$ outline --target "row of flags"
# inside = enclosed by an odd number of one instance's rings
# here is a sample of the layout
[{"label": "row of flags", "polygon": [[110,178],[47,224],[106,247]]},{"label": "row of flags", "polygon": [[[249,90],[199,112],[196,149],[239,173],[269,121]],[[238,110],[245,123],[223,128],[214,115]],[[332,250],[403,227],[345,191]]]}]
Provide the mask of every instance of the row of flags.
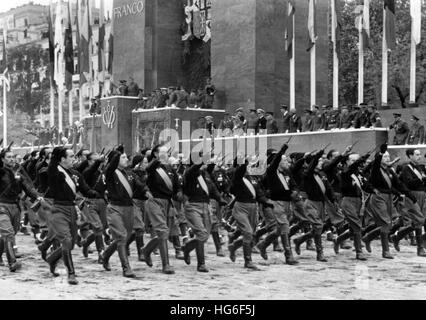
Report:
[{"label": "row of flags", "polygon": [[[391,50],[395,49],[396,42],[395,27],[395,0],[384,0],[386,38],[387,48]],[[357,27],[362,29],[364,47],[369,48],[370,28],[370,14],[369,9],[371,0],[361,0],[361,4],[357,8],[355,14],[357,15],[356,22]],[[288,0],[287,22],[285,32],[285,37],[286,43],[285,47],[289,59],[292,59],[293,33],[293,24],[295,17],[296,8],[294,0]],[[308,0],[308,16],[307,23],[308,37],[307,52],[313,47],[317,39],[316,12],[316,0]],[[413,36],[417,44],[420,44],[421,22],[421,0],[410,0],[411,8],[411,14],[415,32]],[[332,14],[336,17],[332,26],[331,42],[336,44],[338,50],[341,33],[341,11],[340,0],[335,0]]]},{"label": "row of flags", "polygon": [[[64,12],[63,0],[58,0],[56,7],[56,19],[53,23],[53,5],[51,0],[49,8],[48,20],[49,36],[49,48],[51,79],[51,83],[59,90],[72,90],[72,76],[78,72],[80,75],[80,86],[92,80],[91,44],[93,36],[91,22],[91,6],[95,0],[76,0],[77,12],[76,34],[76,40],[78,56],[78,70],[74,64],[74,54],[72,22],[72,0],[68,0],[67,10]],[[105,81],[106,63],[105,41],[106,35],[106,23],[104,13],[105,7],[104,0],[100,0],[100,13],[99,26],[98,49],[98,79],[101,84]],[[113,45],[113,34],[111,30],[109,40],[109,48],[108,71],[112,75]],[[63,21],[67,21],[66,27]]]}]

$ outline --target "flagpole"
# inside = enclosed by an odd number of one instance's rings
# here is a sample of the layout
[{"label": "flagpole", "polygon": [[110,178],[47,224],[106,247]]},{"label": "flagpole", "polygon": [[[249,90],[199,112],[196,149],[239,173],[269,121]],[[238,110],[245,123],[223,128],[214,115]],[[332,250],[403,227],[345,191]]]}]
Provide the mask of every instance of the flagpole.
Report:
[{"label": "flagpole", "polygon": [[387,106],[388,100],[387,101],[388,95],[388,53],[386,39],[386,21],[387,17],[386,13],[386,9],[384,9],[383,12],[383,29],[382,50],[382,102],[382,106]]},{"label": "flagpole", "polygon": [[69,123],[70,127],[72,126],[73,122],[73,91],[72,89],[68,91],[69,101],[68,100],[69,106]]},{"label": "flagpole", "polygon": [[[295,21],[294,16],[293,14],[292,25],[293,25],[292,30],[292,57],[290,60],[290,108],[291,112],[296,110],[295,103]],[[292,9],[290,1],[288,4],[288,9],[290,13],[291,8]]]},{"label": "flagpole", "polygon": [[52,83],[51,82],[50,89],[50,127],[53,127],[54,125],[54,102],[55,98],[54,94],[54,88]]},{"label": "flagpole", "polygon": [[313,46],[310,51],[311,63],[311,106],[316,105],[316,43],[314,43]]},{"label": "flagpole", "polygon": [[359,52],[358,81],[358,105],[359,105],[364,102],[364,41],[362,33],[362,19],[360,19],[359,32]]},{"label": "flagpole", "polygon": [[64,93],[63,91],[59,89],[58,92],[58,130],[59,134],[63,132],[63,103]]},{"label": "flagpole", "polygon": [[334,39],[333,44],[333,109],[337,110],[339,105],[339,73],[338,75],[339,67],[339,61],[337,53],[337,49],[336,38],[337,37],[336,32],[335,25],[336,27],[337,22],[335,2],[337,0],[331,0],[332,22],[332,38]]},{"label": "flagpole", "polygon": [[7,97],[6,78],[3,78],[3,146],[5,149],[8,145],[7,136]]},{"label": "flagpole", "polygon": [[416,44],[413,36],[413,32],[412,31],[411,38],[410,61],[410,103],[415,103],[416,101]]}]

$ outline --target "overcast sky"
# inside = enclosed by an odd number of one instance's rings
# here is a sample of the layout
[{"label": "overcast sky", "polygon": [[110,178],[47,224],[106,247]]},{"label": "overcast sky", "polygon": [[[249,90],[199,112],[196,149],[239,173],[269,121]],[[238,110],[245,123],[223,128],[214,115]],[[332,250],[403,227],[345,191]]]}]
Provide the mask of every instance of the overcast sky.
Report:
[{"label": "overcast sky", "polygon": [[[1,0],[0,3],[0,14],[9,10],[30,2],[30,0],[17,0],[9,1]],[[48,5],[50,1],[48,0],[33,0],[33,3],[37,4],[41,4]],[[114,0],[105,0],[105,3],[106,11],[108,7],[112,7],[112,1]],[[100,0],[96,0],[95,3],[96,3],[96,7],[99,7],[99,4]],[[74,3],[78,0],[70,0]],[[57,0],[53,0],[53,2],[57,2]]]}]

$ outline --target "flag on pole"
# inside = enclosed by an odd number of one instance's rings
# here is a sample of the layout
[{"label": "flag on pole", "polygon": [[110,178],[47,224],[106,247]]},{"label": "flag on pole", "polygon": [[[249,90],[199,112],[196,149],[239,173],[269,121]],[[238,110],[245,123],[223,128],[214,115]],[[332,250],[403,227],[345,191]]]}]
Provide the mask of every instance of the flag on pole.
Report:
[{"label": "flag on pole", "polygon": [[395,25],[395,0],[385,0],[384,3],[384,7],[386,18],[386,23],[385,27],[386,31],[386,40],[387,50],[391,50],[395,49],[396,42]]},{"label": "flag on pole", "polygon": [[55,70],[54,65],[55,67],[55,44],[54,40],[53,21],[53,16],[52,11],[53,9],[52,0],[50,0],[49,10],[48,17],[48,23],[49,43],[49,57],[50,75],[50,79],[52,87],[56,86],[55,85],[54,76]]},{"label": "flag on pole", "polygon": [[56,9],[55,32],[54,38],[55,48],[55,54],[54,79],[57,86],[60,91],[64,90],[65,81],[65,77],[63,68],[65,48],[64,47],[63,24],[62,0],[58,0],[58,2],[56,5]]},{"label": "flag on pole", "polygon": [[339,58],[340,56],[340,43],[341,23],[341,17],[340,0],[331,0],[334,1],[334,12],[331,13],[335,15],[334,24],[332,27],[332,42],[335,44],[336,48],[336,53]]},{"label": "flag on pole", "polygon": [[89,11],[89,0],[81,0],[80,7],[80,24],[79,31],[80,35],[79,44],[80,42],[79,48],[80,80],[80,85],[82,85],[87,82],[88,82],[91,77],[90,70],[90,52],[89,48],[91,35],[91,31]]},{"label": "flag on pole", "polygon": [[66,76],[65,80],[66,84],[66,88],[68,91],[72,90],[72,79],[74,72],[74,63],[73,40],[72,35],[71,6],[71,2],[72,1],[68,0],[68,22],[67,27],[65,31],[65,43],[64,41],[65,49],[65,64]]},{"label": "flag on pole", "polygon": [[421,0],[410,0],[410,8],[412,23],[412,36],[415,43],[417,45],[420,43],[421,39],[421,23],[422,9]]},{"label": "flag on pole", "polygon": [[286,45],[286,49],[289,60],[293,58],[292,54],[293,38],[293,26],[295,11],[295,5],[294,0],[288,0],[289,8],[288,6],[287,24],[285,33]]},{"label": "flag on pole", "polygon": [[104,10],[105,12],[104,4],[104,0],[100,0],[100,24],[99,29],[98,50],[98,77],[100,84],[103,84],[105,80],[105,65],[106,63],[105,58],[105,47],[104,43],[105,35],[105,25]]},{"label": "flag on pole", "polygon": [[362,31],[364,49],[369,48],[370,34],[370,0],[364,0],[363,9]]},{"label": "flag on pole", "polygon": [[318,37],[317,35],[316,24],[316,7],[315,0],[308,0],[308,29],[308,46],[307,51],[310,51],[313,46],[314,46],[316,41]]},{"label": "flag on pole", "polygon": [[114,46],[114,40],[113,29],[113,25],[112,25],[108,41],[109,54],[108,55],[108,72],[111,76],[113,72],[113,64]]}]

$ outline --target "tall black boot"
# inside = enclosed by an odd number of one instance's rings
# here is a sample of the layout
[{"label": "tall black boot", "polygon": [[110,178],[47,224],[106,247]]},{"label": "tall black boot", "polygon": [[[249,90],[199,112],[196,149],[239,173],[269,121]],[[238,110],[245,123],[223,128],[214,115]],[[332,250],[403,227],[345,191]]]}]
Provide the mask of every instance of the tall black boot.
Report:
[{"label": "tall black boot", "polygon": [[182,249],[180,241],[179,236],[171,236],[171,241],[175,250],[175,255],[176,259],[180,260],[184,260],[184,255],[183,257]]},{"label": "tall black boot", "polygon": [[321,234],[318,234],[318,233],[314,235],[314,240],[316,248],[317,254],[317,261],[323,262],[327,262],[327,259],[324,257],[323,252],[322,241]]},{"label": "tall black boot", "polygon": [[116,240],[114,240],[106,249],[102,254],[103,266],[106,271],[111,271],[111,268],[109,262],[110,257],[112,256],[117,249],[118,245],[118,241]]},{"label": "tall black boot", "polygon": [[122,266],[123,272],[123,276],[126,277],[131,278],[135,278],[136,276],[133,272],[130,266],[127,253],[126,246],[118,246],[117,249],[120,261]]},{"label": "tall black boot", "polygon": [[89,246],[94,242],[96,238],[95,233],[90,233],[90,235],[85,239],[81,241],[83,256],[86,258],[88,258],[88,254]]},{"label": "tall black boot", "polygon": [[251,254],[252,247],[251,243],[243,243],[243,250],[244,258],[245,262],[244,267],[252,270],[259,271],[259,269],[254,263],[253,265]]},{"label": "tall black boot", "polygon": [[197,271],[200,272],[205,272],[203,273],[209,272],[205,265],[204,243],[204,242],[197,240],[196,239],[197,243],[196,249],[197,261]]},{"label": "tall black boot", "polygon": [[295,245],[295,250],[298,255],[300,255],[301,251],[300,252],[300,247],[304,242],[313,237],[313,231],[310,231],[306,233],[293,240],[293,241]]},{"label": "tall black boot", "polygon": [[162,272],[165,274],[174,274],[175,272],[171,266],[170,267],[169,260],[167,239],[165,240],[160,240],[159,246],[161,259],[162,261]]},{"label": "tall black boot", "polygon": [[394,259],[394,257],[390,254],[389,247],[389,238],[387,233],[381,232],[380,235],[382,247],[382,257],[388,259]]},{"label": "tall black boot", "polygon": [[410,246],[417,246],[417,240],[415,234],[416,233],[411,232],[410,234],[409,232],[409,236],[408,234],[410,241]]},{"label": "tall black boot", "polygon": [[302,229],[303,225],[303,223],[302,222],[298,222],[298,223],[291,226],[289,232],[289,238],[290,238],[295,235],[298,231]]},{"label": "tall black boot", "polygon": [[379,226],[371,231],[365,234],[363,238],[361,239],[364,241],[367,252],[371,253],[371,242],[379,236],[381,232],[381,228]]},{"label": "tall black boot", "polygon": [[21,263],[16,260],[15,253],[13,246],[13,240],[4,240],[5,242],[5,246],[6,254],[9,266],[9,270],[12,272],[14,272],[18,270],[22,267]]},{"label": "tall black boot", "polygon": [[403,227],[403,221],[402,217],[400,217],[394,222],[396,223],[393,223],[390,230],[388,234],[391,235],[395,233],[401,228]]},{"label": "tall black boot", "polygon": [[394,245],[395,249],[395,250],[399,252],[400,250],[399,242],[407,235],[413,231],[414,231],[414,228],[412,226],[408,226],[400,229],[399,230],[396,234],[390,236],[390,238]]},{"label": "tall black boot", "polygon": [[46,258],[46,261],[49,265],[50,271],[54,277],[58,277],[59,275],[55,270],[58,262],[62,257],[62,248],[59,248],[55,250]]},{"label": "tall black boot", "polygon": [[75,272],[72,258],[71,251],[69,250],[63,250],[62,253],[63,260],[66,267],[68,271],[68,283],[72,285],[77,285],[78,283],[77,279],[75,277]]},{"label": "tall black boot", "polygon": [[47,256],[47,252],[48,250],[51,246],[53,242],[53,240],[47,239],[45,239],[42,243],[38,245],[38,249],[41,253],[41,256],[44,261],[46,261]]},{"label": "tall black boot", "polygon": [[234,262],[235,262],[236,258],[235,251],[243,245],[243,239],[241,238],[239,238],[229,245],[228,244],[228,249],[231,261]]},{"label": "tall black boot", "polygon": [[362,251],[361,234],[360,232],[356,232],[352,235],[354,235],[354,243],[356,254],[356,259],[359,260],[363,261],[367,260]]},{"label": "tall black boot", "polygon": [[268,233],[268,228],[264,227],[263,227],[259,229],[255,232],[253,239],[254,243],[256,244],[258,243],[260,238],[264,235]]},{"label": "tall black boot", "polygon": [[284,248],[284,252],[286,263],[286,264],[291,265],[295,265],[299,263],[294,257],[292,252],[290,239],[288,234],[282,234],[281,237],[281,241]]},{"label": "tall black boot", "polygon": [[192,239],[188,241],[183,247],[184,260],[187,265],[190,265],[190,252],[195,249],[196,249],[199,241],[195,239]]},{"label": "tall black boot", "polygon": [[334,244],[334,250],[337,255],[339,252],[340,245],[346,240],[350,238],[352,234],[351,230],[347,230],[342,233],[335,239],[333,240]]},{"label": "tall black boot", "polygon": [[150,267],[152,267],[153,266],[151,257],[151,253],[159,246],[159,239],[156,237],[155,237],[148,242],[145,247],[142,248],[142,254],[144,258],[145,263]]},{"label": "tall black boot", "polygon": [[225,255],[222,249],[221,241],[220,240],[219,233],[215,231],[213,231],[211,232],[214,243],[216,250],[216,255],[220,257],[224,257]]},{"label": "tall black boot", "polygon": [[228,244],[231,244],[232,243],[241,236],[241,231],[239,230],[234,231],[236,232],[230,233],[228,235]]},{"label": "tall black boot", "polygon": [[426,256],[426,252],[423,246],[422,239],[422,228],[416,228],[415,231],[416,240],[417,244],[417,255],[423,257],[425,257]]},{"label": "tall black boot", "polygon": [[130,256],[130,246],[135,240],[136,237],[135,232],[132,232],[132,233],[128,239],[126,243],[125,249],[126,249],[127,256]]},{"label": "tall black boot", "polygon": [[142,248],[144,247],[144,242],[143,233],[138,233],[135,238],[137,249],[138,257],[138,261],[144,262],[145,261],[144,256],[142,252]]},{"label": "tall black boot", "polygon": [[4,266],[4,262],[2,257],[4,252],[4,239],[0,238],[0,266]]},{"label": "tall black boot", "polygon": [[102,254],[104,251],[105,250],[104,245],[102,234],[99,234],[95,236],[95,243],[98,254],[98,264],[103,264],[103,258]]},{"label": "tall black boot", "polygon": [[270,233],[266,236],[264,240],[260,241],[257,245],[258,250],[259,249],[261,257],[265,260],[269,259],[268,258],[266,250],[268,247],[270,245],[276,240],[278,239],[278,236],[276,232],[275,231],[271,233]]}]

